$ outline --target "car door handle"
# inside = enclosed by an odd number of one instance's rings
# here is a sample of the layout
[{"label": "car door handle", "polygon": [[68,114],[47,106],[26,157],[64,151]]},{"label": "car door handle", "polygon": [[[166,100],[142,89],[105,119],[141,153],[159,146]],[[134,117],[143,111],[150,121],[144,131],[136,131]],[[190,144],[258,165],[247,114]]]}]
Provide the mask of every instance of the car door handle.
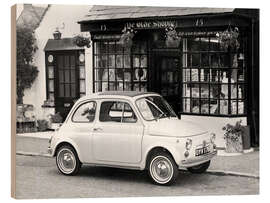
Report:
[{"label": "car door handle", "polygon": [[98,128],[100,127],[96,128],[93,128],[93,131],[102,131],[102,128]]}]

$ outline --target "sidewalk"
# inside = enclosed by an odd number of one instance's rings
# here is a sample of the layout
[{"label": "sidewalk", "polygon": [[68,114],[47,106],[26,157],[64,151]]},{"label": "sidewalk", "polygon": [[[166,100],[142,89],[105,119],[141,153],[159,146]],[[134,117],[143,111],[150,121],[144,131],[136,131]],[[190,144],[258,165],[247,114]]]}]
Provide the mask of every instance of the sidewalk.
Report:
[{"label": "sidewalk", "polygon": [[[212,173],[218,175],[228,175],[241,176],[248,177],[259,178],[259,150],[254,150],[253,152],[237,155],[233,154],[233,157],[221,150],[218,152],[218,156],[214,157],[209,168],[207,172]],[[47,151],[48,141],[54,132],[52,130],[51,132],[33,133],[17,134],[16,139],[16,154],[20,155],[41,156],[48,156]]]}]

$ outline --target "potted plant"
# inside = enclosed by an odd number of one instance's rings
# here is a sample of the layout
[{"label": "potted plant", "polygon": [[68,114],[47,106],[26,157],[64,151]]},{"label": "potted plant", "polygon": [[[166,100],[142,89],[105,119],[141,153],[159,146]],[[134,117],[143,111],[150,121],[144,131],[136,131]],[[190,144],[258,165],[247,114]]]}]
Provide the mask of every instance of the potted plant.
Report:
[{"label": "potted plant", "polygon": [[218,32],[216,35],[220,43],[221,48],[225,50],[226,52],[230,47],[230,49],[235,50],[237,51],[240,47],[240,44],[238,40],[239,34],[239,30],[236,26],[233,30],[229,24],[229,28],[222,32]]},{"label": "potted plant", "polygon": [[175,26],[173,25],[168,26],[165,30],[166,34],[165,33],[166,40],[165,42],[167,47],[178,47],[181,39],[181,37],[180,37],[175,29]]},{"label": "potted plant", "polygon": [[250,144],[246,143],[249,142],[249,134],[247,130],[248,127],[241,124],[242,121],[240,120],[241,121],[237,121],[235,125],[228,124],[222,128],[225,131],[224,136],[224,138],[226,142],[226,146],[225,151],[229,153],[242,153],[244,149],[246,149],[250,147]]},{"label": "potted plant", "polygon": [[119,40],[119,44],[123,47],[127,48],[131,48],[133,43],[133,37],[134,37],[136,32],[133,27],[124,27],[123,31],[122,29],[122,34]]},{"label": "potted plant", "polygon": [[57,112],[57,113],[53,115],[54,114],[50,114],[51,129],[56,130],[60,127],[63,121],[63,119],[59,112]]},{"label": "potted plant", "polygon": [[73,40],[74,44],[75,44],[80,47],[82,47],[87,46],[85,47],[90,48],[91,44],[90,46],[91,42],[90,44],[90,38],[86,37],[83,36],[79,34],[80,35],[75,35],[77,36],[73,37]]}]

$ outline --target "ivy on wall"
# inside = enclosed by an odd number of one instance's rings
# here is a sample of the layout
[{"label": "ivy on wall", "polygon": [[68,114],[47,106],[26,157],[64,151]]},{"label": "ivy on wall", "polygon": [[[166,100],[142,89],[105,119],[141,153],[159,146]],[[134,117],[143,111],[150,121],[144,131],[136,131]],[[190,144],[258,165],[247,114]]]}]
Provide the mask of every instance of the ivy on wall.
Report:
[{"label": "ivy on wall", "polygon": [[16,43],[17,51],[16,49],[17,70],[16,76],[17,92],[17,104],[22,104],[23,102],[24,90],[31,87],[38,74],[38,71],[36,66],[32,65],[33,59],[33,57],[38,48],[36,44],[36,39],[34,35],[34,30],[28,27],[17,27],[16,34],[17,39],[16,40],[17,45]]}]

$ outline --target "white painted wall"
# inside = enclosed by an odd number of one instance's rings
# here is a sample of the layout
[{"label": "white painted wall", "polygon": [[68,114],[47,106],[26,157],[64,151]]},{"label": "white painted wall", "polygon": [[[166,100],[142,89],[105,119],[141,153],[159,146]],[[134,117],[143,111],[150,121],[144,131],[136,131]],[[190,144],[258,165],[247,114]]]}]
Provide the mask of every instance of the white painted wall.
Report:
[{"label": "white painted wall", "polygon": [[[49,111],[41,107],[43,103],[46,98],[46,85],[45,62],[45,53],[43,50],[45,46],[48,39],[53,38],[53,33],[58,26],[62,34],[62,38],[68,37],[72,37],[80,33],[80,26],[77,22],[85,16],[91,8],[91,6],[83,5],[51,5],[48,10],[43,19],[40,25],[36,30],[35,34],[36,34],[38,49],[34,57],[34,64],[38,67],[39,73],[37,78],[31,88],[25,91],[24,102],[26,104],[32,104],[34,105],[36,117],[39,119],[45,118],[48,112],[53,113],[53,111]],[[91,68],[91,63],[92,57],[91,48],[85,50],[87,54],[85,58],[86,62],[86,71],[89,72]],[[87,92],[91,90],[88,86],[92,83],[92,77],[87,76],[86,80]],[[85,75],[90,75],[89,73]]]},{"label": "white painted wall", "polygon": [[22,12],[24,7],[23,4],[16,4],[16,20],[19,18]]},{"label": "white painted wall", "polygon": [[245,117],[237,117],[233,118],[223,117],[217,117],[199,116],[183,115],[182,114],[181,119],[185,121],[189,121],[197,123],[210,132],[212,132],[216,134],[216,141],[217,147],[225,147],[225,141],[223,137],[225,131],[222,130],[223,127],[227,124],[233,124],[233,125],[238,121],[242,120],[242,125],[247,125],[247,118]]}]

